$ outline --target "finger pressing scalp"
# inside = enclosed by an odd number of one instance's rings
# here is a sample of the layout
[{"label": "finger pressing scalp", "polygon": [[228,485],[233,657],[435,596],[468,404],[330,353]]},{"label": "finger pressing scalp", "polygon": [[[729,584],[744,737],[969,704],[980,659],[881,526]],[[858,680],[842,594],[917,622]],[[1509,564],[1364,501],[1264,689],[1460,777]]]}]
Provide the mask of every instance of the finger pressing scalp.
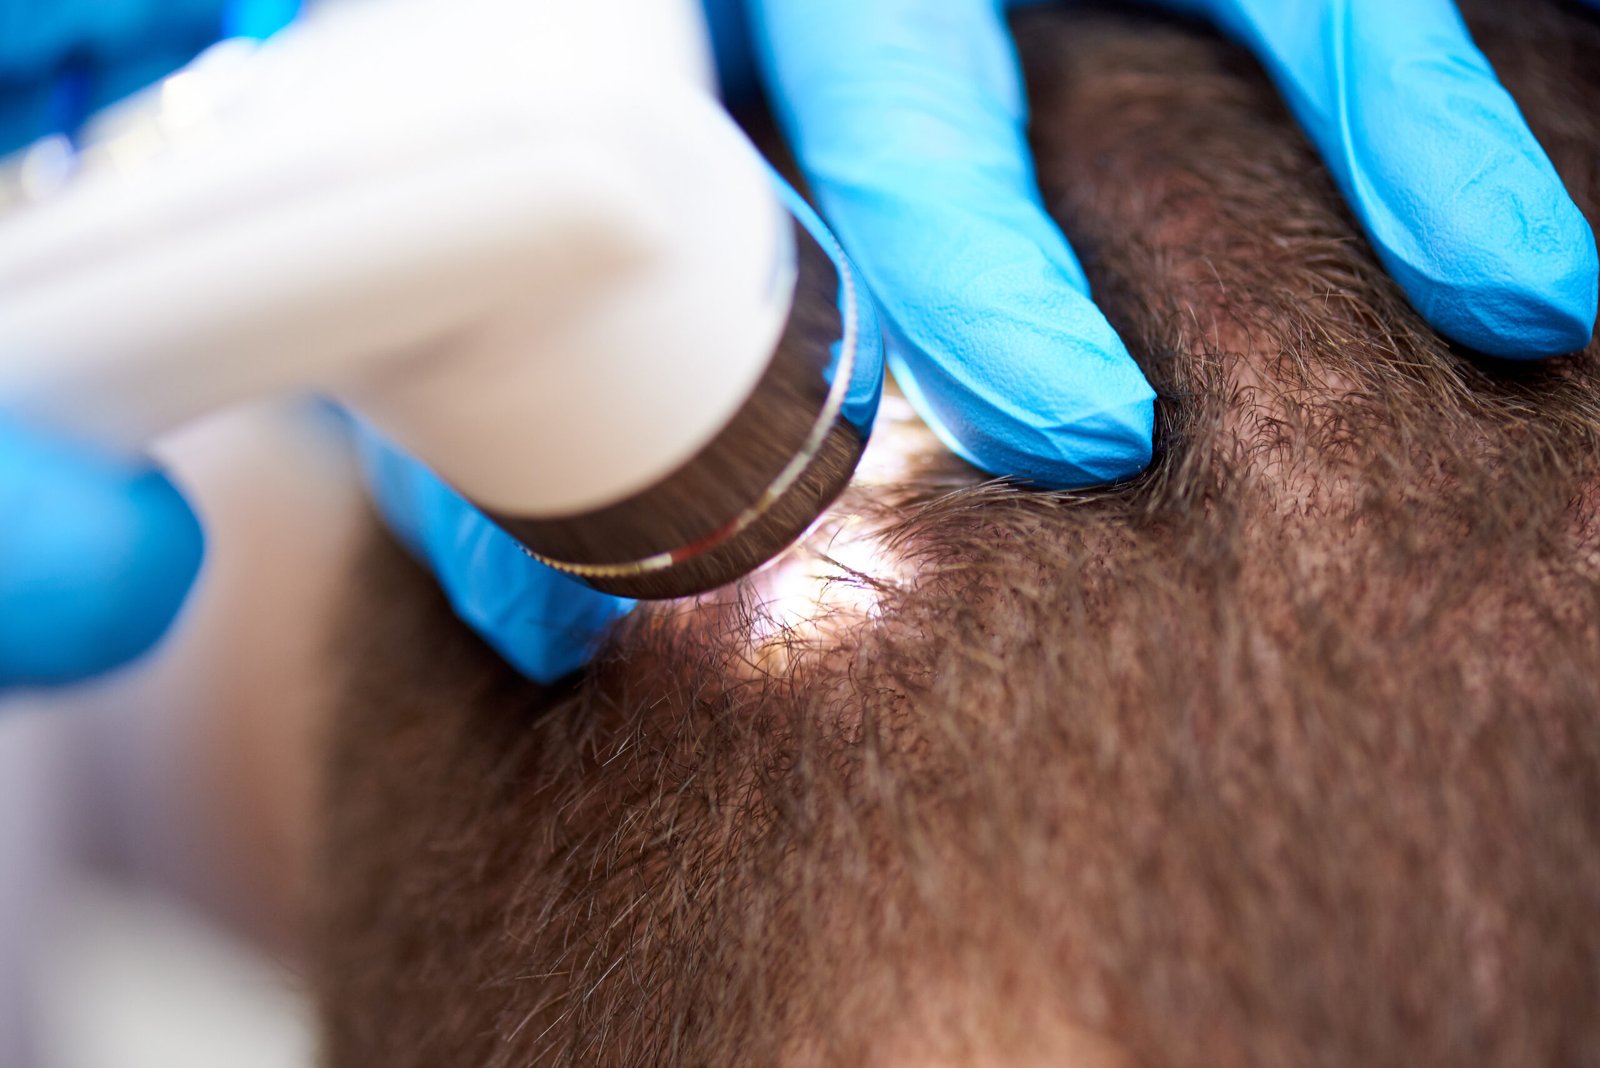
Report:
[{"label": "finger pressing scalp", "polygon": [[1457,342],[1503,358],[1534,359],[1582,349],[1594,328],[1600,273],[1593,233],[1459,15],[1454,0],[1329,0],[1308,4],[1253,3],[1249,0],[1197,0],[1188,5],[1205,12],[1256,55],[1324,160],[1380,260],[1431,325]]},{"label": "finger pressing scalp", "polygon": [[1027,111],[1012,46],[997,6],[987,0],[959,0],[934,6],[900,2],[861,4],[848,0],[763,0],[753,6],[778,110],[821,205],[882,305],[890,360],[898,380],[950,447],[985,471],[1057,488],[1098,484],[1132,476],[1149,463],[1151,392],[1091,299],[1073,252],[1040,205],[1023,129]]}]

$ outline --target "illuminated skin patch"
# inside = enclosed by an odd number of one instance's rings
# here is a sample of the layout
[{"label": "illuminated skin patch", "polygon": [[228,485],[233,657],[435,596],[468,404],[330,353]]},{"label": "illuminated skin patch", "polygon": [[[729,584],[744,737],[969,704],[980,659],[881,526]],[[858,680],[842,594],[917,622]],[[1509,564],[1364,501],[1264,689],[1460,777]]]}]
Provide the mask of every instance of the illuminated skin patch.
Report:
[{"label": "illuminated skin patch", "polygon": [[915,581],[914,569],[905,558],[895,532],[906,522],[908,504],[901,487],[914,482],[927,483],[929,472],[948,471],[951,490],[972,484],[973,471],[951,456],[891,383],[884,397],[870,444],[848,489],[801,540],[763,568],[737,584],[699,597],[648,605],[640,614],[649,620],[707,635],[729,632],[749,634],[744,670],[752,678],[793,670],[805,656],[835,656],[858,643],[841,643],[842,636],[877,619],[885,593],[904,589]]},{"label": "illuminated skin patch", "polygon": [[920,462],[942,453],[939,444],[902,396],[892,393],[884,398],[872,440],[849,489],[804,539],[742,585],[742,593],[748,600],[752,662],[762,672],[789,668],[797,651],[837,647],[840,633],[875,620],[884,590],[901,588],[914,579],[886,529],[897,516],[885,507],[884,492],[891,486],[904,483]]}]

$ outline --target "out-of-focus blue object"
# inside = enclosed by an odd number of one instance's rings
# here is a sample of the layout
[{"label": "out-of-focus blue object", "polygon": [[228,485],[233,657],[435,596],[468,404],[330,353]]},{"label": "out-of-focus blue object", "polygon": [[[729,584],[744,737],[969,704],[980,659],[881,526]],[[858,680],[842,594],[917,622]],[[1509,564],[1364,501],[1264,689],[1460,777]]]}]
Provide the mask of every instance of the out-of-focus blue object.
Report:
[{"label": "out-of-focus blue object", "polygon": [[1258,55],[1326,162],[1384,263],[1422,315],[1445,336],[1490,355],[1527,360],[1582,349],[1594,330],[1599,282],[1595,238],[1512,100],[1471,38],[1452,0],[1176,0],[1170,5],[1208,16]]},{"label": "out-of-focus blue object", "polygon": [[47,134],[73,132],[92,111],[141,88],[182,65],[221,34],[225,0],[14,0],[0,5],[0,153],[16,148]]},{"label": "out-of-focus blue object", "polygon": [[[159,638],[178,611],[200,565],[203,545],[199,522],[169,480],[150,467],[136,468],[62,443],[46,441],[0,421],[0,688],[68,682],[106,672],[141,654]],[[221,0],[24,0],[0,6],[0,155],[52,133],[72,132],[93,110],[169,72],[219,35]]]},{"label": "out-of-focus blue object", "polygon": [[394,449],[368,429],[356,427],[363,464],[372,493],[389,524],[410,550],[433,570],[457,614],[519,671],[537,681],[551,683],[583,666],[595,652],[597,639],[612,623],[632,609],[633,603],[600,593],[531,559],[518,543],[421,464]]},{"label": "out-of-focus blue object", "polygon": [[266,38],[292,22],[300,9],[300,0],[15,0],[0,4],[0,154],[49,134],[71,134],[93,113],[161,79],[222,37]]},{"label": "out-of-focus blue object", "polygon": [[710,31],[719,80],[724,97],[733,103],[755,94],[759,83],[755,57],[750,46],[749,20],[746,8],[747,0],[702,0]]},{"label": "out-of-focus blue object", "polygon": [[105,672],[139,655],[159,638],[176,614],[201,563],[202,539],[198,520],[171,483],[153,468],[134,468],[61,443],[47,442],[0,422],[0,652],[0,688],[67,682]]},{"label": "out-of-focus blue object", "polygon": [[301,0],[232,0],[224,11],[223,36],[265,39],[286,27],[298,16],[301,6]]}]

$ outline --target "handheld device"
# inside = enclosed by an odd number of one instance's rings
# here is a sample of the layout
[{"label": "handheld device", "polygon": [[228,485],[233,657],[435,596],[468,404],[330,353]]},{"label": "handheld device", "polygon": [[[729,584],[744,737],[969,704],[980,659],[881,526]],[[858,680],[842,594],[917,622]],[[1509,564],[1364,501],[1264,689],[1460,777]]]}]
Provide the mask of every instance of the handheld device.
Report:
[{"label": "handheld device", "polygon": [[0,412],[118,449],[142,450],[161,434],[228,403],[271,392],[317,389],[337,398],[495,518],[536,557],[608,592],[650,598],[711,590],[756,568],[798,538],[848,482],[869,434],[884,374],[877,320],[843,252],[802,201],[784,194],[759,155],[717,104],[701,15],[694,0],[336,0],[265,44],[227,41],[157,87],[97,118],[76,146],[47,140],[5,163],[0,178]]}]

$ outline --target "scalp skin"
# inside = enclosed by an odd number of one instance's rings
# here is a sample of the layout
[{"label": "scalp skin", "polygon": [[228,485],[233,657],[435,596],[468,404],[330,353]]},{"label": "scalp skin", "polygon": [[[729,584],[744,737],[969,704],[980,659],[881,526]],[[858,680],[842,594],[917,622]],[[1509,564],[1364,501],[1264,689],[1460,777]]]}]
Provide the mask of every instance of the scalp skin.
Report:
[{"label": "scalp skin", "polygon": [[[1099,302],[1161,395],[1156,466],[1132,487],[1054,497],[988,484],[904,427],[902,470],[859,487],[845,506],[875,547],[862,558],[826,529],[812,548],[840,578],[808,616],[777,615],[771,574],[711,603],[662,609],[629,621],[594,675],[563,692],[532,689],[460,628],[421,574],[380,540],[354,590],[344,697],[330,764],[319,971],[330,1066],[1029,1064],[1198,1066],[1600,1065],[1600,400],[1600,351],[1541,366],[1475,363],[1428,331],[1372,256],[1312,151],[1248,56],[1191,25],[1081,6],[1019,18],[1044,196],[1081,255]],[[1585,213],[1600,209],[1600,21],[1561,4],[1471,5],[1475,32]]]}]

